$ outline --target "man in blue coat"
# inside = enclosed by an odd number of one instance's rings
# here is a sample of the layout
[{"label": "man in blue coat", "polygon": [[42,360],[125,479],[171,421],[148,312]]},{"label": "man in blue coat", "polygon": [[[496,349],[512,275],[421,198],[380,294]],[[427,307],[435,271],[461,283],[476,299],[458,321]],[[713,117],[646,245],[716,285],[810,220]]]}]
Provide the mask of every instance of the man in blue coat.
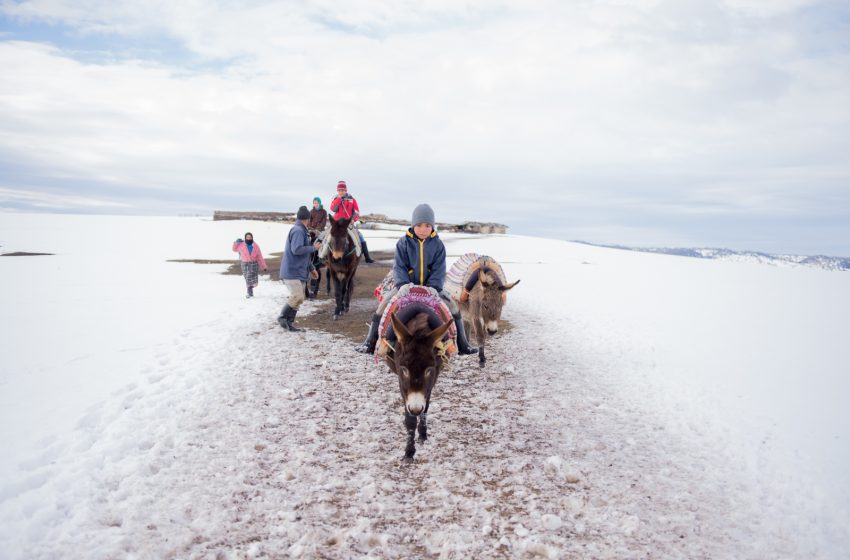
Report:
[{"label": "man in blue coat", "polygon": [[385,296],[373,316],[369,331],[363,343],[355,348],[359,353],[374,353],[380,320],[385,309],[399,289],[406,284],[431,287],[439,293],[451,312],[456,325],[458,353],[462,355],[478,354],[478,349],[469,345],[457,305],[444,288],[446,272],[446,252],[444,244],[434,229],[435,217],[433,209],[427,204],[420,204],[413,211],[410,228],[398,241],[396,245],[393,271],[394,289]]},{"label": "man in blue coat", "polygon": [[294,326],[294,321],[299,307],[304,300],[305,287],[308,277],[318,278],[317,273],[312,263],[312,253],[320,248],[320,242],[310,244],[307,226],[311,215],[305,206],[301,206],[296,215],[297,220],[289,232],[285,246],[285,250],[280,267],[280,279],[284,282],[290,293],[289,297],[280,314],[278,321],[281,327],[289,331],[300,331],[304,329]]}]

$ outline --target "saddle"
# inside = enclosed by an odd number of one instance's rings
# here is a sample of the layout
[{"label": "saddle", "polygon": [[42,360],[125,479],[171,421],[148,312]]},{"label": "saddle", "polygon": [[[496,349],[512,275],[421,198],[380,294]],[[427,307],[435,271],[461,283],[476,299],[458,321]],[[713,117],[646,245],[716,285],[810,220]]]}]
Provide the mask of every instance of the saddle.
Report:
[{"label": "saddle", "polygon": [[[378,328],[379,340],[375,353],[375,363],[379,362],[386,357],[387,353],[393,350],[397,339],[392,325],[391,314],[395,313],[397,318],[405,323],[420,313],[426,313],[428,317],[428,324],[431,329],[437,328],[452,318],[451,312],[434,288],[405,284],[389,303],[384,311]],[[456,326],[452,324],[443,339],[443,346],[441,352],[446,358],[457,352],[456,337]]]},{"label": "saddle", "polygon": [[[324,231],[320,236],[320,238],[322,245],[319,251],[319,259],[325,259],[330,251],[330,236]],[[348,234],[354,243],[355,253],[358,258],[362,255],[362,248],[358,233],[354,227],[349,225]]]}]

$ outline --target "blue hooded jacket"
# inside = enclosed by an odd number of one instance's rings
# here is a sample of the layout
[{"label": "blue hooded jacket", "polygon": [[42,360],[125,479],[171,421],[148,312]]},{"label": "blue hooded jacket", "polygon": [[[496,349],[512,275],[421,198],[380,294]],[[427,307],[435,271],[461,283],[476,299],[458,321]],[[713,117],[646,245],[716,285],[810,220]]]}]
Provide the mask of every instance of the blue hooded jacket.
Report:
[{"label": "blue hooded jacket", "polygon": [[311,255],[315,250],[311,244],[306,226],[301,221],[297,221],[290,230],[286,242],[284,256],[281,262],[280,273],[280,279],[294,279],[306,282],[309,276],[309,272],[313,268]]},{"label": "blue hooded jacket", "polygon": [[411,228],[406,233],[396,244],[393,275],[396,288],[409,283],[431,287],[439,291],[443,290],[446,273],[446,252],[444,244],[435,231],[423,241],[418,239]]}]

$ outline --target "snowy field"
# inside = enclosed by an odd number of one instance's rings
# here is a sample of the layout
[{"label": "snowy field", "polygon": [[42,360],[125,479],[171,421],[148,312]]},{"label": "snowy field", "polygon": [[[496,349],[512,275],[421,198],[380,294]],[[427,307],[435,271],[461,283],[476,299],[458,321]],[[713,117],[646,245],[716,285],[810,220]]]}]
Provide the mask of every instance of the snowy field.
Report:
[{"label": "snowy field", "polygon": [[[0,257],[0,353],[0,558],[410,558],[845,558],[850,547],[850,290],[850,274],[638,253],[528,237],[447,234],[450,261],[470,250],[500,259],[510,280],[521,279],[504,312],[514,328],[488,344],[488,369],[479,370],[476,358],[456,358],[435,389],[429,420],[429,441],[419,447],[414,465],[400,464],[405,438],[396,380],[340,337],[322,332],[285,333],[274,322],[287,290],[263,276],[255,300],[244,300],[242,278],[220,274],[226,266],[166,262],[170,259],[231,259],[230,242],[250,229],[266,255],[281,251],[288,226],[256,222],[213,222],[209,219],[0,214],[0,252],[48,252],[54,256]],[[398,232],[365,230],[371,250],[391,249]]]}]

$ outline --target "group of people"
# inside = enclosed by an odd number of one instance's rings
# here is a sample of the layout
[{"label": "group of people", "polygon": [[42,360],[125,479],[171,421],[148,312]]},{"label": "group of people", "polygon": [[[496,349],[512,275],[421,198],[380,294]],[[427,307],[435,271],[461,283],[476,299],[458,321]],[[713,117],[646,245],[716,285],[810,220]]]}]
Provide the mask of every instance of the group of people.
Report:
[{"label": "group of people", "polygon": [[[436,230],[435,213],[428,204],[419,204],[412,212],[411,226],[396,243],[393,268],[394,289],[384,297],[373,315],[366,338],[355,350],[362,353],[374,353],[378,337],[378,330],[383,311],[400,288],[408,284],[433,288],[449,308],[456,326],[458,353],[464,355],[478,354],[478,349],[469,345],[458,307],[444,287],[446,272],[446,249]],[[296,215],[296,222],[289,232],[280,269],[280,278],[291,292],[277,320],[286,331],[302,331],[294,323],[299,307],[303,303],[306,283],[309,278],[319,278],[313,262],[313,253],[321,249],[322,241],[315,237],[311,242],[310,230],[318,232],[317,237],[326,230],[327,214],[320,199],[315,197],[312,211],[301,205]],[[267,269],[258,245],[254,243],[252,234],[248,232],[233,244],[233,250],[240,255],[249,298],[253,296],[253,289],[257,284],[258,268]],[[360,215],[357,201],[348,193],[345,181],[339,181],[336,195],[330,205],[335,220],[348,219],[353,224],[358,223]],[[369,256],[366,242],[361,233],[357,230],[366,262],[374,262]]]}]

